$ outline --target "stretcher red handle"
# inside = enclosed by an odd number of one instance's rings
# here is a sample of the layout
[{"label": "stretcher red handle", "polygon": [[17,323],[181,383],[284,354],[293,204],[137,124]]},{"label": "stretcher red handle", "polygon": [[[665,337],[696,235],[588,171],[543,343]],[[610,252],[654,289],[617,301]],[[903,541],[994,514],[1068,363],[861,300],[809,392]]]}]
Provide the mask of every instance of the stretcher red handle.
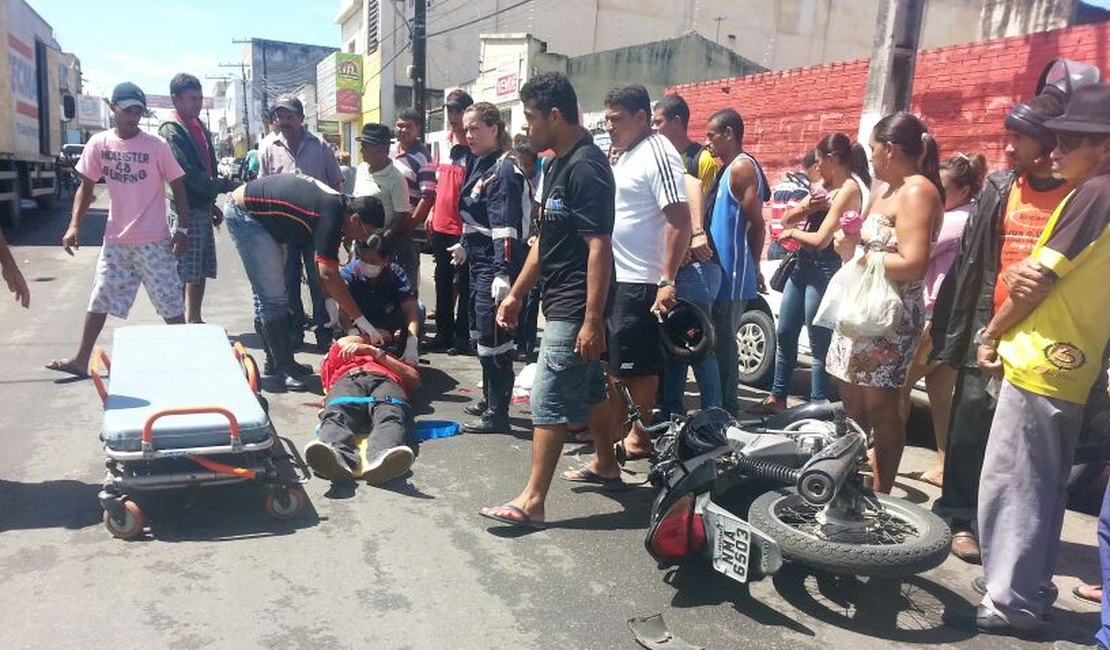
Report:
[{"label": "stretcher red handle", "polygon": [[243,345],[238,341],[233,344],[233,350],[237,359],[243,368],[249,385],[253,392],[259,393],[259,376],[257,364],[249,353],[247,353]]},{"label": "stretcher red handle", "polygon": [[169,416],[211,413],[222,415],[228,419],[230,430],[230,436],[233,442],[237,442],[240,435],[239,425],[234,415],[225,408],[213,406],[200,406],[198,407],[188,407],[170,408],[159,411],[151,415],[144,424],[141,436],[141,442],[145,444],[151,444],[153,435],[152,430],[154,423],[160,418]]},{"label": "stretcher red handle", "polygon": [[100,365],[103,364],[104,368],[110,372],[111,362],[106,352],[100,346],[94,348],[90,370],[91,377],[95,387],[103,403],[106,403],[108,395],[107,388],[100,371]]},{"label": "stretcher red handle", "polygon": [[228,465],[199,455],[189,455],[190,459],[211,471],[241,478],[248,479],[252,479],[256,478],[256,472],[250,469]]}]

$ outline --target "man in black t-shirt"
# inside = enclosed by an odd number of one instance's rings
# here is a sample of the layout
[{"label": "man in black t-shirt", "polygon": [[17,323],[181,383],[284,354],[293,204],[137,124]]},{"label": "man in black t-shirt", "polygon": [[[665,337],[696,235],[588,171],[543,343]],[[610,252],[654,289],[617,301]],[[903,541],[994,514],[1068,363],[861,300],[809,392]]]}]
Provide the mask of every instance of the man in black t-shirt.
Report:
[{"label": "man in black t-shirt", "polygon": [[253,292],[256,330],[263,340],[266,355],[265,374],[279,374],[288,390],[305,390],[306,386],[300,377],[311,373],[311,368],[295,362],[290,341],[284,273],[285,245],[313,243],[320,277],[328,294],[373,342],[380,343],[381,336],[361,313],[338,272],[338,252],[343,240],[364,239],[384,224],[384,212],[380,201],[373,197],[349,198],[313,178],[297,174],[279,174],[260,178],[236,189],[225,207],[225,221],[243,261]]},{"label": "man in black t-shirt", "polygon": [[[598,442],[599,463],[608,452],[609,466],[616,467],[608,437],[605,407],[606,387],[600,359],[606,348],[603,320],[612,268],[611,236],[614,218],[615,186],[607,158],[579,128],[576,94],[564,74],[544,73],[534,76],[520,91],[528,132],[537,150],[552,149],[556,155],[546,170],[538,216],[539,242],[531,250],[524,267],[496,315],[500,326],[514,329],[525,297],[540,279],[543,283],[542,301],[545,325],[531,396],[534,448],[530,479],[521,494],[509,502],[480,510],[483,516],[516,526],[543,527],[545,518],[544,503],[570,422],[588,421]],[[616,489],[624,485],[620,478],[606,478],[580,470],[574,479]]]}]

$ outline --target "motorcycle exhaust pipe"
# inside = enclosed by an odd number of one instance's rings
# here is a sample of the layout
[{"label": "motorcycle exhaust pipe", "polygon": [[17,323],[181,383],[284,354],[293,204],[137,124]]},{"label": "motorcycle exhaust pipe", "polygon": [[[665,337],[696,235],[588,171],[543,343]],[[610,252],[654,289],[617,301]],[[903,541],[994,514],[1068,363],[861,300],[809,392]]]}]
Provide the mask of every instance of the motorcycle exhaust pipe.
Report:
[{"label": "motorcycle exhaust pipe", "polygon": [[857,461],[864,448],[865,441],[859,434],[840,437],[824,448],[810,459],[802,468],[797,483],[798,492],[809,502],[816,505],[823,505],[833,500],[848,474],[855,470]]}]

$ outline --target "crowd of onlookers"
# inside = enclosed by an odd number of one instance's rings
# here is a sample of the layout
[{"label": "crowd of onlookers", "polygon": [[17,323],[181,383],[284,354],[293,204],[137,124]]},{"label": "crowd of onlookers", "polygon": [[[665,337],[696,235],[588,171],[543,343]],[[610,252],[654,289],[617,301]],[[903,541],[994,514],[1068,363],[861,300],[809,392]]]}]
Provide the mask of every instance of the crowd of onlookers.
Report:
[{"label": "crowd of onlookers", "polygon": [[[688,360],[662,353],[660,321],[681,301],[717,332],[715,348],[692,364],[701,408],[719,407],[739,416],[737,329],[746,304],[768,288],[782,292],[771,394],[748,410],[769,414],[785,409],[803,325],[812,349],[809,401],[841,398],[846,412],[872,434],[871,486],[889,493],[903,457],[910,388],[924,378],[937,445],[936,465],[915,477],[942,488],[935,509],[952,524],[952,554],[985,567],[976,614],[949,620],[989,633],[1038,634],[1057,592],[1052,581],[1065,507],[1067,477],[1084,424],[1084,406],[1101,390],[1110,324],[1103,311],[1110,274],[1110,90],[1088,66],[1070,72],[1012,108],[1004,122],[1008,168],[989,174],[980,152],[942,152],[935,133],[917,116],[896,112],[877,121],[865,147],[840,132],[827,134],[773,187],[745,145],[745,121],[732,107],[714,112],[701,135],[690,136],[690,106],[672,94],[653,104],[642,85],[617,86],[603,99],[611,150],[601,151],[580,122],[578,96],[564,75],[537,74],[521,88],[525,134],[511,137],[497,107],[456,90],[446,97],[447,147],[435,160],[422,141],[423,116],[402,109],[393,125],[365,124],[356,165],[304,127],[304,108],[295,97],[280,97],[271,108],[272,132],[258,145],[258,179],[234,188],[218,177],[210,135],[198,119],[202,96],[199,79],[182,73],[170,83],[175,112],[154,137],[137,128],[147,100],[133,83],[116,86],[111,103],[117,126],[90,139],[76,168],[82,179],[62,246],[72,255],[96,180],[105,177],[112,205],[78,352],[47,367],[82,377],[108,313],[125,319],[142,283],[166,323],[201,322],[205,282],[217,274],[213,229],[226,222],[252,286],[255,327],[266,354],[265,370],[289,390],[305,390],[310,369],[293,358],[308,329],[326,358],[319,372],[327,395],[318,437],[304,451],[315,472],[333,480],[388,481],[409,471],[415,457],[405,441],[413,426],[408,400],[420,384],[418,366],[426,319],[435,323],[426,350],[478,357],[483,397],[470,408],[469,432],[508,431],[515,362],[536,360],[530,398],[534,450],[529,481],[517,496],[480,514],[511,525],[542,528],[561,447],[568,438],[594,442],[595,456],[559,478],[623,490],[621,464],[650,456],[652,440],[638,425],[628,426],[615,383],[623,384],[642,413],[684,414]],[[434,258],[434,315],[427,319],[418,295],[422,249]],[[28,289],[4,243],[0,258],[9,288],[27,305]],[[1110,506],[1104,505],[1099,548],[1105,567],[1110,559]],[[771,279],[759,271],[765,249],[778,268]],[[368,428],[369,443],[359,448],[354,435]],[[1103,625],[1098,644],[1108,647],[1110,626]],[[537,351],[537,320],[541,310],[545,320]],[[311,305],[302,304],[302,282],[307,282]],[[231,191],[221,211],[215,198]]]}]

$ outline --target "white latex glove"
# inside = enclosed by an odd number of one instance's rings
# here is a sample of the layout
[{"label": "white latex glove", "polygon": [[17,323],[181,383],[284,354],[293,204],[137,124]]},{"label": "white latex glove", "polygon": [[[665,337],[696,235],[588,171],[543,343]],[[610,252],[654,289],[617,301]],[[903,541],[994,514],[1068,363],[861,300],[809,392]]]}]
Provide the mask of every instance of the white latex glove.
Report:
[{"label": "white latex glove", "polygon": [[369,323],[365,316],[361,316],[354,322],[358,329],[370,339],[371,344],[376,345],[381,345],[384,340],[380,332]]},{"label": "white latex glove", "polygon": [[508,276],[500,274],[495,276],[491,284],[491,296],[495,305],[500,304],[509,293],[511,286]]},{"label": "white latex glove", "polygon": [[328,321],[325,325],[325,327],[332,328],[338,328],[339,324],[339,309],[335,299],[328,298],[325,302],[325,307],[328,317]]},{"label": "white latex glove", "polygon": [[402,361],[411,366],[417,366],[419,362],[418,343],[416,338],[410,335],[406,341],[405,347],[402,356]]},{"label": "white latex glove", "polygon": [[452,256],[452,266],[459,266],[465,263],[467,256],[466,252],[461,243],[457,243],[445,249],[450,252]]}]

